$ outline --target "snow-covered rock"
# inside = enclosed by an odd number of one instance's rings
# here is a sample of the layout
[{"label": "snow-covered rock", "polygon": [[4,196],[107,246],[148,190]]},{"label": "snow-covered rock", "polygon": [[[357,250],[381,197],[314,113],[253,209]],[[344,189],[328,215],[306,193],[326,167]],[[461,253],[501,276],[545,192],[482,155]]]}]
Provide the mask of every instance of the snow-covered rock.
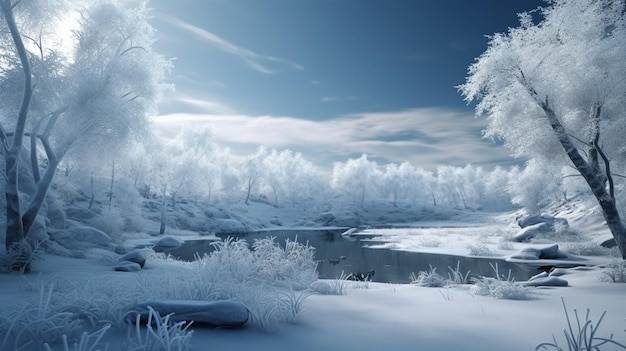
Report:
[{"label": "snow-covered rock", "polygon": [[537,236],[548,233],[554,230],[548,223],[542,222],[525,227],[512,237],[512,241],[519,242],[526,242]]},{"label": "snow-covered rock", "polygon": [[535,225],[541,223],[546,223],[553,227],[557,224],[568,226],[568,219],[555,217],[545,214],[539,215],[535,214],[533,215],[529,215],[523,216],[517,219],[517,222],[520,228],[524,228]]},{"label": "snow-covered rock", "polygon": [[214,221],[214,232],[221,234],[239,234],[247,232],[247,231],[243,223],[235,219],[227,218],[219,218]]},{"label": "snow-covered rock", "polygon": [[174,236],[168,235],[167,235],[163,237],[155,244],[154,249],[156,251],[162,251],[169,250],[180,247],[184,242],[182,238]]},{"label": "snow-covered rock", "polygon": [[525,248],[509,256],[508,259],[527,260],[552,259],[558,259],[567,258],[568,256],[560,251],[557,244],[553,244],[542,248]]},{"label": "snow-covered rock", "polygon": [[122,262],[118,262],[114,267],[115,272],[116,271],[125,272],[134,272],[138,271],[142,268],[138,263],[129,261],[120,261]]},{"label": "snow-covered rock", "polygon": [[57,230],[50,230],[50,238],[58,243],[62,246],[69,249],[82,249],[98,247],[109,247],[112,241],[111,237],[102,231],[92,227],[86,226],[78,226],[65,229]]},{"label": "snow-covered rock", "polygon": [[73,206],[69,206],[65,211],[67,218],[76,220],[77,221],[82,221],[96,217],[98,214],[94,211],[90,209],[83,207]]},{"label": "snow-covered rock", "polygon": [[568,286],[568,281],[557,277],[544,277],[522,282],[517,283],[524,286],[531,286],[535,287],[542,286],[546,286],[559,287]]},{"label": "snow-covered rock", "polygon": [[143,251],[139,249],[134,249],[124,255],[120,257],[119,261],[120,263],[125,261],[137,263],[142,269],[145,265],[146,257]]},{"label": "snow-covered rock", "polygon": [[129,315],[130,320],[134,321],[139,314],[142,320],[147,319],[150,307],[162,316],[172,314],[169,320],[173,322],[186,321],[192,321],[196,324],[201,324],[216,327],[240,327],[246,324],[250,317],[250,313],[247,307],[240,302],[229,300],[209,301],[189,300],[155,300],[136,305],[134,309]]}]

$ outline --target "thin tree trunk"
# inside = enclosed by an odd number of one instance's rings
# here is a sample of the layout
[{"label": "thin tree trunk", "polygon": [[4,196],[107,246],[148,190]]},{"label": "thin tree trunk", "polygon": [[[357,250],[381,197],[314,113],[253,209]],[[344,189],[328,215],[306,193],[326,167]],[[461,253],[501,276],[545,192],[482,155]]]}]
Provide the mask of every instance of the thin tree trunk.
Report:
[{"label": "thin tree trunk", "polygon": [[[31,67],[26,50],[14,18],[11,1],[6,0],[0,0],[0,7],[13,40],[17,54],[18,54],[24,75],[24,89],[17,117],[15,130],[10,148],[5,139],[4,147],[5,155],[5,169],[7,178],[5,195],[7,208],[7,223],[5,243],[7,249],[15,245],[25,238],[24,226],[22,220],[20,205],[18,177],[19,172],[19,156],[21,152],[26,122],[28,115],[32,93]],[[28,270],[28,267],[14,267],[18,269]]]},{"label": "thin tree trunk", "polygon": [[113,196],[113,192],[115,176],[115,164],[116,163],[112,162],[112,166],[111,179],[110,186],[109,197],[108,210],[110,214],[112,202]]},{"label": "thin tree trunk", "polygon": [[529,90],[535,99],[543,110],[560,143],[575,167],[583,177],[589,186],[593,194],[599,203],[606,223],[612,234],[621,253],[623,259],[626,259],[626,228],[623,223],[616,205],[615,199],[607,192],[604,180],[600,178],[593,166],[586,162],[572,142],[565,129],[557,117],[548,100],[542,101],[538,99],[536,93],[533,94],[534,90]]}]

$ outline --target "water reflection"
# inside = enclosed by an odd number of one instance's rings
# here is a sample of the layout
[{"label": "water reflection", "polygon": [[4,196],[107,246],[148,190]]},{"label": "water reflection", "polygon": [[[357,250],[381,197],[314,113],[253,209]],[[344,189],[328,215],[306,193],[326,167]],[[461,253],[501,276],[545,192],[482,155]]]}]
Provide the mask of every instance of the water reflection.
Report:
[{"label": "water reflection", "polygon": [[[261,239],[269,236],[275,237],[277,242],[284,246],[285,239],[296,240],[302,243],[308,243],[316,249],[315,257],[318,262],[319,278],[332,279],[348,274],[367,273],[374,269],[375,273],[372,277],[372,281],[390,283],[408,283],[410,274],[429,270],[431,266],[437,268],[437,272],[447,278],[448,267],[456,267],[458,263],[463,274],[470,270],[470,276],[494,276],[493,266],[498,265],[500,274],[508,275],[509,269],[515,280],[526,280],[539,271],[530,268],[506,262],[502,259],[469,257],[379,249],[367,248],[368,242],[363,241],[373,236],[363,236],[345,237],[341,235],[343,229],[335,230],[287,230],[255,232],[235,236],[246,240],[251,245],[255,239]],[[210,240],[194,240],[186,242],[182,247],[168,253],[182,260],[193,260],[196,253],[201,255],[214,249]]]}]

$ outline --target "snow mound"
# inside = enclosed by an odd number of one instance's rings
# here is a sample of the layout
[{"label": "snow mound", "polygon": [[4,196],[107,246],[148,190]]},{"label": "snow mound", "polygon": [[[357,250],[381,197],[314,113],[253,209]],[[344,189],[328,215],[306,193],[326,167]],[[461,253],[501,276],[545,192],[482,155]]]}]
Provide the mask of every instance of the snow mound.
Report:
[{"label": "snow mound", "polygon": [[171,314],[170,321],[174,322],[187,321],[192,321],[196,324],[200,324],[215,327],[242,327],[247,323],[250,317],[250,313],[247,307],[242,303],[230,300],[209,301],[189,300],[155,300],[136,305],[134,310],[129,315],[129,319],[132,323],[138,314],[142,320],[147,320],[149,313],[149,307],[163,316]]}]

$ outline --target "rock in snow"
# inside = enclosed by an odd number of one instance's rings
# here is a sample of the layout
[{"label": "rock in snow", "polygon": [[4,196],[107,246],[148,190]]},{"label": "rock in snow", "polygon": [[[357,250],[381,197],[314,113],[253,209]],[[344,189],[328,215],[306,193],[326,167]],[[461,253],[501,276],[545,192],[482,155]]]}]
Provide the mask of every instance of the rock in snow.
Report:
[{"label": "rock in snow", "polygon": [[158,252],[172,249],[180,247],[184,242],[184,240],[178,237],[167,235],[163,237],[154,245],[154,250]]},{"label": "rock in snow", "polygon": [[120,263],[126,261],[137,263],[143,269],[146,259],[145,255],[142,250],[138,249],[134,249],[124,255],[120,257],[119,261]]},{"label": "rock in snow", "polygon": [[114,267],[115,272],[116,271],[125,272],[135,272],[141,270],[141,266],[138,263],[129,261],[120,261],[122,262],[118,262]]},{"label": "rock in snow", "polygon": [[512,237],[512,240],[516,242],[526,242],[538,235],[548,233],[553,230],[553,227],[548,224],[549,223],[542,222],[525,227]]},{"label": "rock in snow", "polygon": [[49,234],[51,239],[68,249],[82,249],[98,247],[109,247],[112,241],[109,235],[108,235],[102,231],[92,227],[86,226],[78,226],[60,230],[51,230]]},{"label": "rock in snow", "polygon": [[558,259],[567,258],[568,256],[560,251],[557,244],[553,244],[542,248],[525,248],[515,253],[508,257],[510,259],[527,260],[550,259]]},{"label": "rock in snow", "polygon": [[248,322],[250,315],[248,308],[242,303],[230,300],[209,301],[189,300],[155,300],[136,305],[135,308],[129,315],[130,320],[134,321],[139,314],[142,320],[147,320],[150,307],[162,316],[171,315],[169,320],[173,322],[186,321],[192,321],[196,324],[207,325],[213,327],[240,327],[244,325]]},{"label": "rock in snow", "polygon": [[559,287],[568,286],[568,281],[565,280],[560,278],[554,277],[550,276],[552,277],[544,277],[531,280],[524,282],[519,282],[518,284],[525,286],[531,286],[535,287],[542,286],[548,286]]}]

